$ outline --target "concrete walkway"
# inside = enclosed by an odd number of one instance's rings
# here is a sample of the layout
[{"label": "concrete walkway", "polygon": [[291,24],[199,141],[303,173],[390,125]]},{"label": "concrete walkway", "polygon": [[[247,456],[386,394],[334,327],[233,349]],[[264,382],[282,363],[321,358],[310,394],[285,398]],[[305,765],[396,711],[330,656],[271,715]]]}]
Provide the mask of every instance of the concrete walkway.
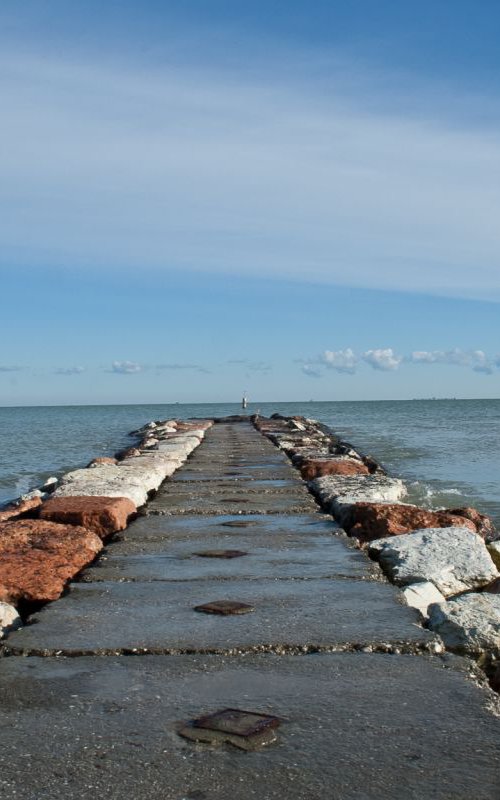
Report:
[{"label": "concrete walkway", "polygon": [[[376,567],[337,534],[336,524],[317,512],[314,501],[284,456],[247,423],[215,424],[193,456],[147,507],[147,514],[132,524],[61,600],[42,609],[30,625],[8,637],[0,664],[0,798],[7,800],[105,797],[157,800],[242,800],[274,798],[352,800],[499,800],[499,721],[493,712],[494,695],[471,679],[469,661],[435,654],[439,646],[434,636],[420,627],[417,613],[401,604],[398,591],[381,579]],[[254,752],[188,741],[177,733],[189,720],[226,708],[237,708],[280,717],[276,742]],[[250,606],[249,613],[225,616],[197,612],[193,608],[216,601],[232,601]],[[227,550],[246,554],[229,558],[216,557]]]}]

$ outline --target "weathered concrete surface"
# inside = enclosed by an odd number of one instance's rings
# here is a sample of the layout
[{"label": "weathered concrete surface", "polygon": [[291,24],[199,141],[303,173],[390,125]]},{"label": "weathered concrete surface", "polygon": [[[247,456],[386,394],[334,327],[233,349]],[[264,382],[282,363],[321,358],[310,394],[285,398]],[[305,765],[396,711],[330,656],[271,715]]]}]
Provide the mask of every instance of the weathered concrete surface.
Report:
[{"label": "weathered concrete surface", "polygon": [[238,487],[227,487],[225,491],[216,491],[200,493],[198,487],[188,491],[175,491],[173,482],[161,491],[148,505],[144,511],[146,515],[161,514],[165,515],[176,514],[209,514],[213,515],[230,514],[264,514],[285,513],[294,514],[310,512],[315,510],[316,506],[310,494],[283,491],[247,493]]},{"label": "weathered concrete surface", "polygon": [[[430,657],[422,653],[442,646],[418,624],[419,613],[403,605],[398,589],[372,578],[374,565],[353,548],[334,522],[312,505],[305,514],[289,513],[301,492],[287,494],[297,474],[278,451],[248,425],[216,425],[183,468],[161,488],[162,499],[188,493],[201,499],[215,496],[221,479],[243,498],[266,497],[266,514],[251,515],[243,502],[233,515],[186,514],[181,502],[175,514],[143,516],[117,536],[97,568],[86,571],[85,582],[74,584],[65,597],[33,616],[33,624],[7,637],[2,652],[59,653],[59,657],[0,657],[0,783],[2,800],[94,800],[96,796],[157,800],[277,800],[397,800],[486,800],[498,800],[497,720],[486,707],[495,703],[489,690],[476,686],[458,659]],[[195,717],[229,706],[275,714],[284,719],[276,743],[257,753],[242,753],[227,746],[218,749],[186,742],[177,735],[178,726]],[[224,598],[249,603],[256,610],[244,616],[220,617],[195,613],[193,606]],[[222,561],[192,556],[193,551],[224,548],[249,551],[249,556]],[[221,651],[217,654],[176,656],[176,650]],[[271,489],[255,492],[258,479]],[[343,651],[297,655],[322,649]],[[164,655],[143,655],[146,647]],[[136,657],[103,655],[119,651]],[[276,513],[279,497],[284,513]],[[397,655],[398,650],[419,655]]]},{"label": "weathered concrete surface", "polygon": [[[294,537],[290,535],[274,535],[271,542],[268,535],[246,535],[229,533],[236,529],[226,528],[227,534],[175,541],[152,540],[115,542],[100,559],[97,565],[85,571],[81,578],[85,581],[120,580],[203,580],[208,579],[233,580],[242,578],[256,580],[267,578],[280,579],[289,578],[302,579],[336,577],[371,578],[374,573],[366,559],[360,552],[346,547],[343,541],[327,536]],[[205,558],[195,554],[215,550],[244,551],[246,555],[235,559]],[[381,574],[377,566],[377,576]]]},{"label": "weathered concrete surface", "polygon": [[472,589],[483,587],[500,576],[481,537],[464,527],[451,527],[449,528],[429,528],[406,535],[377,540],[371,543],[369,549],[370,555],[378,559],[382,567],[394,582],[399,585],[406,585],[420,581],[430,581],[447,597]]},{"label": "weathered concrete surface", "polygon": [[309,537],[317,535],[333,535],[341,533],[341,528],[330,518],[319,513],[294,515],[280,514],[260,514],[187,515],[153,515],[140,517],[125,531],[116,538],[121,542],[136,543],[141,552],[143,542],[154,540],[160,542],[197,539],[201,537],[221,537],[241,535],[254,537],[262,535],[268,538],[271,547],[277,536],[289,535]]},{"label": "weathered concrete surface", "polygon": [[[228,652],[270,650],[283,651],[306,648],[331,649],[365,645],[414,648],[430,646],[436,638],[419,626],[419,615],[414,610],[397,603],[398,591],[388,584],[367,581],[339,580],[186,581],[181,584],[171,582],[87,583],[75,584],[65,597],[34,615],[34,624],[12,634],[6,643],[13,652],[34,654],[119,652],[145,649],[152,652]],[[193,607],[216,600],[232,600],[253,605],[256,612],[240,617],[207,617],[193,611]]]},{"label": "weathered concrete surface", "polygon": [[470,593],[447,602],[430,606],[429,611],[429,627],[438,632],[449,649],[467,653],[477,656],[488,653],[500,656],[500,595],[485,593]]},{"label": "weathered concrete surface", "polygon": [[[439,658],[353,653],[293,657],[266,655],[222,659],[216,656],[50,659],[3,659],[0,663],[0,777],[3,800],[93,800],[97,797],[142,800],[256,800],[326,800],[498,800],[498,720],[485,709],[486,693],[476,687],[450,658],[446,670]],[[258,710],[285,718],[276,743],[260,752],[247,754],[226,745],[219,748],[190,744],[177,735],[178,726],[188,719],[226,707]]]}]

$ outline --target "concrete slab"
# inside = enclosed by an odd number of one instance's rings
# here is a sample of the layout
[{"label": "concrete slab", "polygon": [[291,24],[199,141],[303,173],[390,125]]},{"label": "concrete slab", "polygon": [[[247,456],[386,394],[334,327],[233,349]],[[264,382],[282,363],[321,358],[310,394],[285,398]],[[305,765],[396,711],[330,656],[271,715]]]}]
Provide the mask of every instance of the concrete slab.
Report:
[{"label": "concrete slab", "polygon": [[[215,656],[146,656],[138,658],[2,659],[0,663],[0,773],[2,800],[92,800],[103,795],[110,800],[256,800],[402,800],[498,800],[499,748],[500,721],[485,709],[492,695],[476,686],[450,659],[446,670],[440,658],[345,653],[296,657],[265,655],[223,659]],[[258,753],[244,753],[224,744],[221,748],[190,743],[177,736],[180,723],[225,707],[234,707],[274,714],[285,720],[277,731],[277,741]]]},{"label": "concrete slab", "polygon": [[265,493],[244,493],[239,489],[228,487],[225,492],[193,492],[177,491],[173,485],[169,485],[168,489],[161,492],[146,506],[143,512],[146,516],[157,515],[198,514],[212,515],[231,514],[294,514],[313,511],[317,506],[311,495],[296,492],[286,493],[271,492]]},{"label": "concrete slab", "polygon": [[230,477],[208,482],[204,481],[178,481],[174,478],[162,487],[155,499],[159,501],[161,497],[173,494],[180,497],[184,496],[189,500],[200,495],[204,497],[219,496],[230,493],[238,497],[244,497],[248,495],[261,494],[293,498],[311,497],[304,482],[281,481],[270,479],[258,481],[252,480],[236,481]]},{"label": "concrete slab", "polygon": [[[73,655],[141,651],[162,653],[197,652],[292,652],[313,649],[337,649],[366,646],[403,647],[411,650],[431,645],[437,638],[420,627],[418,612],[400,604],[398,590],[387,584],[368,581],[341,579],[335,580],[186,581],[182,583],[156,582],[74,584],[66,596],[32,616],[32,624],[11,634],[5,641],[6,650],[20,654],[49,655],[60,653]],[[256,610],[243,616],[218,617],[196,613],[193,607],[217,600],[229,600],[251,604]]]},{"label": "concrete slab", "polygon": [[[375,574],[382,576],[381,570],[374,572],[372,568],[373,563],[363,554],[346,545],[341,539],[332,536],[314,537],[264,536],[246,537],[228,534],[222,536],[170,542],[150,540],[143,543],[139,552],[136,543],[118,542],[107,549],[95,566],[86,570],[81,579],[85,581],[122,580],[174,580],[179,581],[213,579],[225,580],[242,578],[256,580],[263,578],[283,579],[288,578],[303,579],[337,577],[369,578]],[[199,557],[196,553],[216,550],[242,551],[248,553],[242,557],[231,559]]]},{"label": "concrete slab", "polygon": [[281,534],[308,537],[316,535],[329,535],[337,533],[341,530],[336,522],[329,517],[320,513],[290,515],[276,514],[258,514],[191,515],[154,515],[139,517],[123,532],[118,535],[114,540],[137,544],[141,547],[144,542],[155,540],[160,541],[181,539],[186,541],[203,537],[233,535],[256,536],[260,534],[269,538],[271,544],[274,537]]}]

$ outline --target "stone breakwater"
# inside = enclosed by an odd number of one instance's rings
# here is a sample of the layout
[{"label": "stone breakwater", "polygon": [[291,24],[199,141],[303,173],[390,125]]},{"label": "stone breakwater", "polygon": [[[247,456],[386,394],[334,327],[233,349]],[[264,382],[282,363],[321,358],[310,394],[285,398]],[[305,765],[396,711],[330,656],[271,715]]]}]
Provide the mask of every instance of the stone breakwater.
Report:
[{"label": "stone breakwater", "polygon": [[271,418],[253,417],[254,426],[285,453],[300,472],[323,510],[334,517],[341,527],[340,533],[351,537],[379,563],[388,579],[401,588],[406,603],[420,612],[427,627],[441,636],[446,649],[473,657],[486,670],[493,688],[500,689],[500,537],[489,518],[473,508],[456,508],[433,511],[403,502],[407,493],[404,481],[389,476],[376,459],[362,454],[327,428],[313,420],[297,417],[287,418],[275,413]]},{"label": "stone breakwater", "polygon": [[38,605],[60,598],[70,580],[93,561],[109,538],[119,531],[124,530],[137,513],[156,492],[165,479],[173,475],[199,445],[214,421],[210,420],[187,421],[167,420],[149,423],[131,434],[136,440],[134,446],[111,457],[96,458],[85,468],[68,472],[60,478],[51,478],[42,486],[17,499],[0,511],[0,637],[22,625],[22,616]]}]

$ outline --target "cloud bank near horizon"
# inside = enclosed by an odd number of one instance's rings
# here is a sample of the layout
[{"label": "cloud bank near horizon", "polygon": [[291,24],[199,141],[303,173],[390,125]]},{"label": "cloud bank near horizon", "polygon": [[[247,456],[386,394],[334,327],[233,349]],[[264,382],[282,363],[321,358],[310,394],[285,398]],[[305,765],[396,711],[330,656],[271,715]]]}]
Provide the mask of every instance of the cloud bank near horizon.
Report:
[{"label": "cloud bank near horizon", "polygon": [[[350,70],[334,61],[322,66],[329,90],[313,77],[318,63],[308,64],[307,54],[291,50],[283,54],[284,64],[296,61],[306,67],[300,80],[294,68],[288,81],[260,64],[251,75],[212,64],[127,65],[80,56],[78,61],[64,54],[31,56],[5,47],[0,55],[3,120],[0,136],[0,245],[9,263],[127,271],[140,265],[143,270],[176,269],[281,278],[351,286],[412,291],[500,300],[500,231],[497,212],[500,202],[500,141],[489,128],[471,127],[468,119],[448,118],[437,87],[422,88],[428,96],[415,117],[398,108],[399,99],[370,84],[366,69],[356,62]],[[384,357],[375,352],[366,358],[378,369]],[[497,101],[484,97],[485,107]]]},{"label": "cloud bank near horizon", "polygon": [[439,350],[429,351],[414,351],[407,355],[399,354],[391,348],[383,348],[371,349],[359,354],[355,353],[350,347],[343,350],[334,351],[326,350],[317,357],[306,360],[302,365],[302,371],[307,377],[319,378],[325,374],[321,367],[341,373],[354,375],[360,366],[364,363],[379,371],[386,372],[395,372],[403,365],[409,364],[418,365],[431,365],[435,364],[456,366],[469,368],[478,373],[492,375],[496,368],[500,369],[500,354],[490,358],[483,350],[471,350],[467,351],[460,348],[456,348],[446,351]]}]

